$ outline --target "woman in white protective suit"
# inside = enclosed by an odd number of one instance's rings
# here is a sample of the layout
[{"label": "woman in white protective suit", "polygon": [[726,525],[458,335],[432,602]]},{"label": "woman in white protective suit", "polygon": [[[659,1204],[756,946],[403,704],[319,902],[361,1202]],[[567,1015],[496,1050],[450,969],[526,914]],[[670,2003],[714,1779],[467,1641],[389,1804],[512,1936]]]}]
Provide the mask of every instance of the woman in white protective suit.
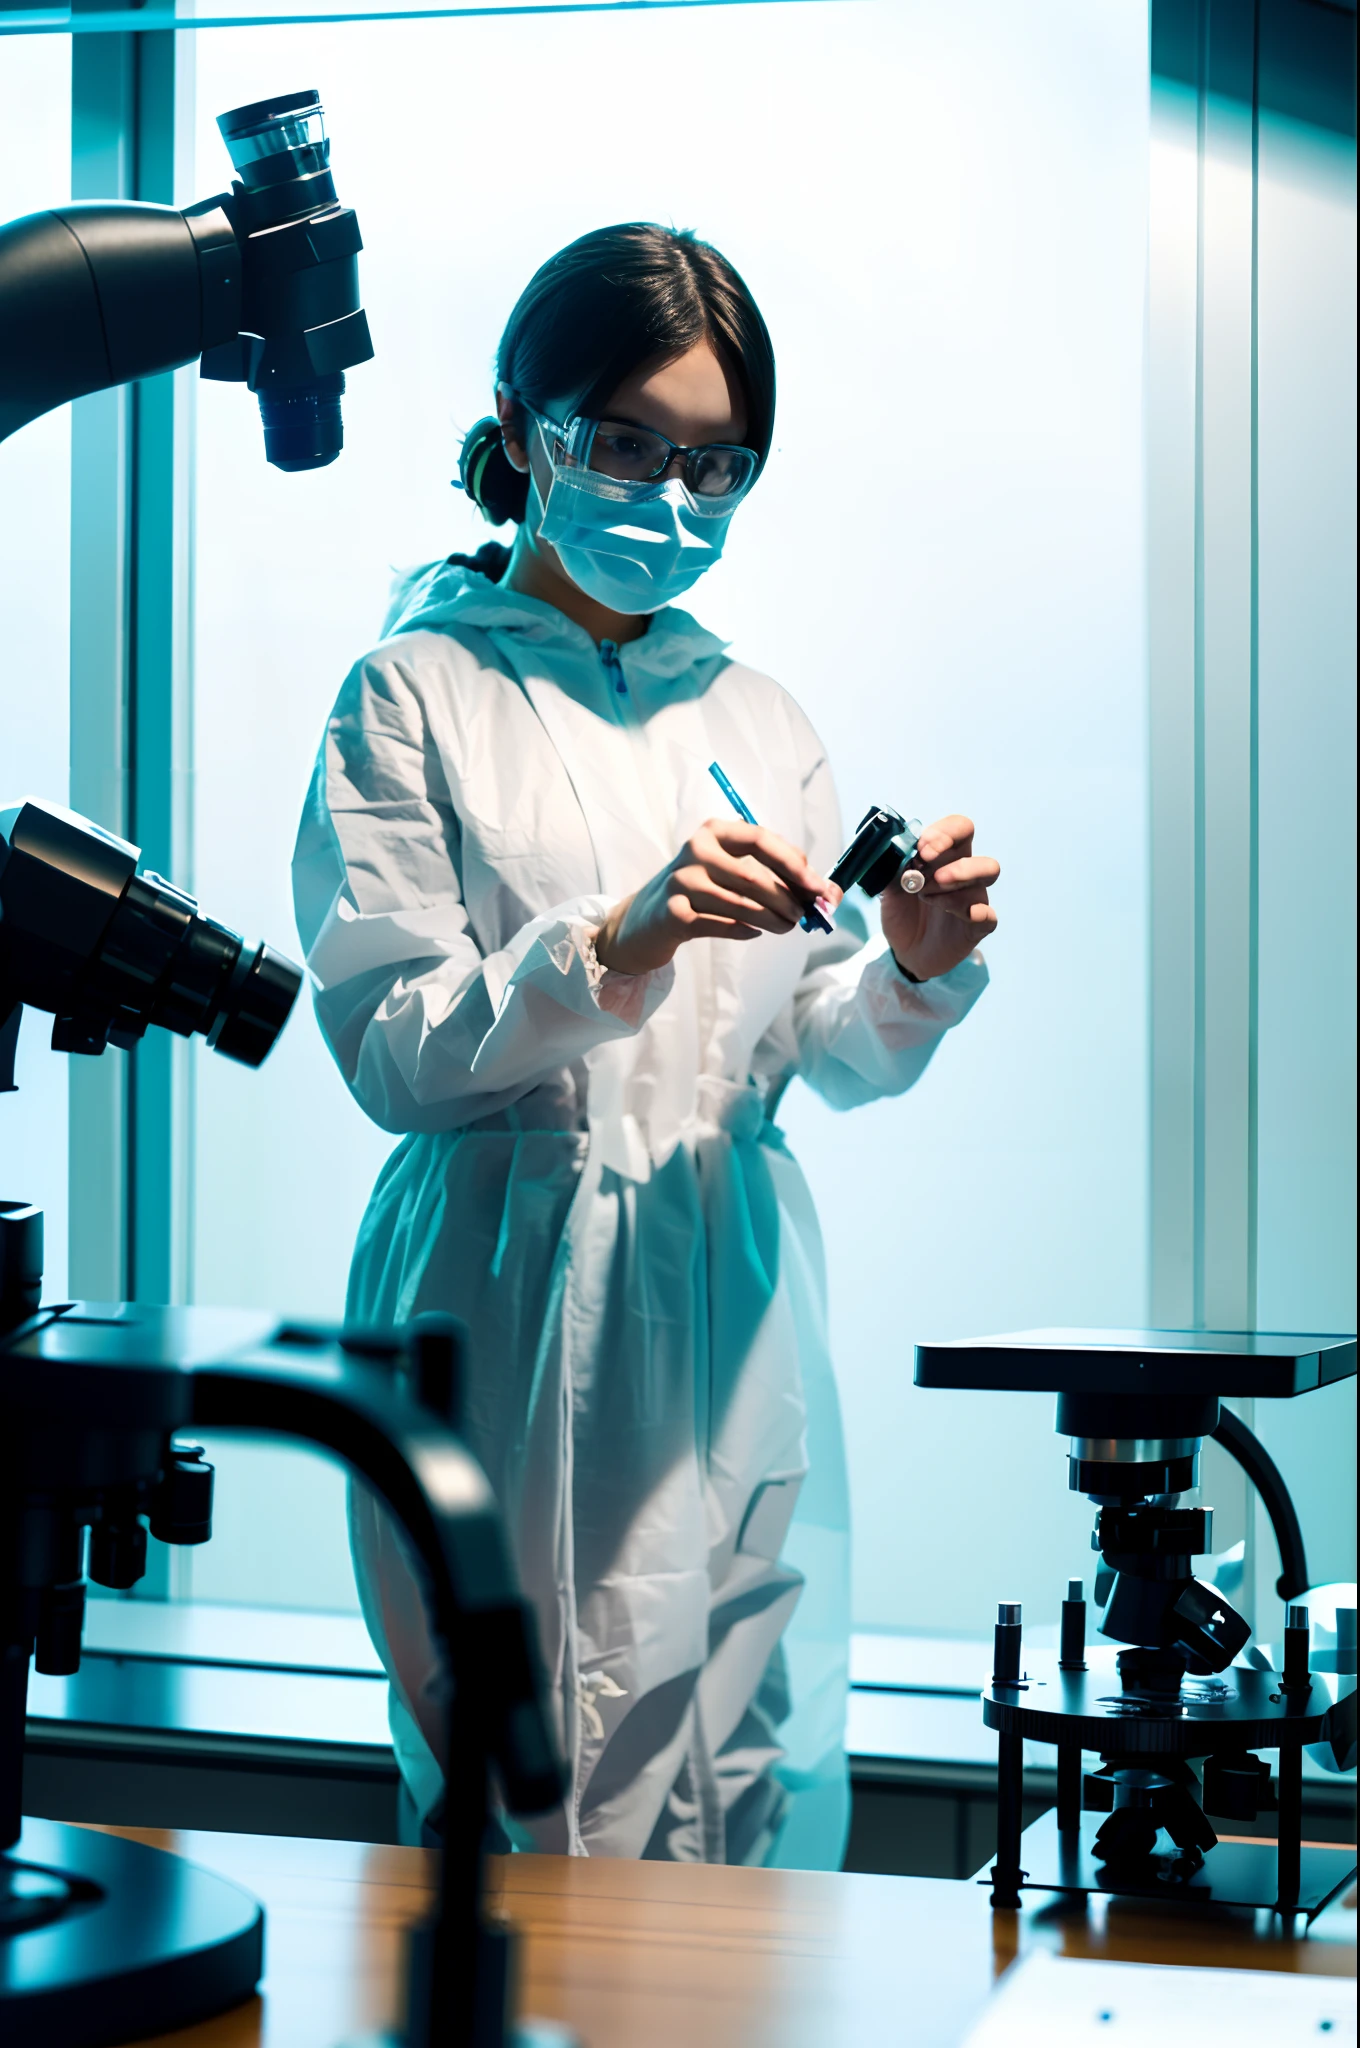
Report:
[{"label": "woman in white protective suit", "polygon": [[[719,253],[685,233],[631,224],[582,237],[539,270],[512,313],[497,356],[497,417],[474,428],[463,449],[462,483],[494,523],[519,522],[514,544],[435,564],[404,580],[378,646],[351,670],[328,725],[297,843],[294,895],[322,1027],[349,1086],[372,1119],[402,1137],[375,1186],[355,1251],[347,1313],[367,1323],[448,1310],[469,1330],[465,1433],[497,1492],[532,1607],[571,1781],[564,1807],[515,1839],[564,1853],[836,1867],[849,1810],[843,1736],[849,1616],[847,1483],[826,1329],[822,1247],[809,1191],[771,1115],[795,1073],[841,1110],[907,1089],[986,984],[976,946],[996,922],[986,894],[998,864],[973,853],[970,821],[945,817],[919,843],[924,892],[884,894],[880,951],[848,904],[830,936],[799,929],[843,843],[836,796],[822,744],[792,698],[673,604],[711,564],[772,443],[775,374],[770,338],[745,285]],[[443,1733],[436,1662],[402,1544],[368,1495],[355,1491],[350,1528],[365,1615],[390,1673],[396,1750],[419,1813],[437,1826]],[[762,824],[727,816],[708,768],[719,762]]]}]

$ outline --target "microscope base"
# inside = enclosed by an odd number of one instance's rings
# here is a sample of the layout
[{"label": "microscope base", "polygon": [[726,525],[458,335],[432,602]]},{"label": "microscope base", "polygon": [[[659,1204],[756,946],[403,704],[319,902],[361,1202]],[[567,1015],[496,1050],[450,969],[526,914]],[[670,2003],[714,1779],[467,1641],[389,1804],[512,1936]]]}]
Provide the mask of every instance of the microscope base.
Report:
[{"label": "microscope base", "polygon": [[[1026,1828],[1020,1838],[1021,1891],[1064,1891],[1134,1898],[1170,1900],[1182,1905],[1220,1905],[1277,1910],[1289,1918],[1299,1913],[1310,1921],[1357,1876],[1356,1852],[1350,1847],[1302,1847],[1300,1854],[1300,1880],[1297,1902],[1287,1908],[1278,1904],[1277,1856],[1274,1842],[1219,1841],[1204,1857],[1198,1868],[1188,1872],[1165,1833],[1158,1838],[1162,1854],[1154,1854],[1138,1871],[1116,1870],[1094,1858],[1095,1836],[1105,1816],[1099,1813],[1082,1813],[1079,1831],[1060,1831],[1053,1809]],[[991,1864],[974,1881],[992,1884]]]},{"label": "microscope base", "polygon": [[263,1968],[263,1913],[258,1903],[234,1884],[164,1851],[81,1827],[26,1819],[20,1841],[0,1858],[0,2030],[7,2048],[95,2048],[191,2025],[251,1998]]}]

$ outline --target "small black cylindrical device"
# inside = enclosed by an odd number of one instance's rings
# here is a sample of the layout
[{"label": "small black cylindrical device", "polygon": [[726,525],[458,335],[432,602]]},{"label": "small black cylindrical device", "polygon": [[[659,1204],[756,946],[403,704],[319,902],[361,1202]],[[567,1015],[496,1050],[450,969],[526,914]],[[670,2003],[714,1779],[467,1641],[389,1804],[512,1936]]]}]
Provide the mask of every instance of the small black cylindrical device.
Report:
[{"label": "small black cylindrical device", "polygon": [[[919,826],[907,824],[898,813],[886,807],[874,806],[862,817],[853,837],[832,868],[828,879],[845,895],[856,884],[870,899],[880,896],[906,865],[915,849]],[[803,930],[832,929],[814,904],[801,920]]]},{"label": "small black cylindrical device", "polygon": [[1283,1642],[1283,1681],[1286,1689],[1307,1690],[1311,1685],[1309,1666],[1310,1632],[1309,1610],[1306,1605],[1292,1604],[1287,1608]]},{"label": "small black cylindrical device", "polygon": [[870,896],[880,894],[900,869],[906,856],[892,844],[897,835],[906,830],[905,820],[892,809],[875,806],[861,820],[851,841],[832,868],[829,878],[844,892],[858,883]]},{"label": "small black cylindrical device", "polygon": [[1021,1676],[1022,1617],[1020,1603],[1003,1602],[998,1604],[998,1612],[994,1635],[993,1683],[1018,1682]]},{"label": "small black cylindrical device", "polygon": [[1061,1669],[1078,1671],[1086,1669],[1085,1650],[1086,1606],[1084,1595],[1084,1582],[1080,1579],[1071,1579],[1068,1583],[1068,1591],[1061,1608],[1059,1661]]}]

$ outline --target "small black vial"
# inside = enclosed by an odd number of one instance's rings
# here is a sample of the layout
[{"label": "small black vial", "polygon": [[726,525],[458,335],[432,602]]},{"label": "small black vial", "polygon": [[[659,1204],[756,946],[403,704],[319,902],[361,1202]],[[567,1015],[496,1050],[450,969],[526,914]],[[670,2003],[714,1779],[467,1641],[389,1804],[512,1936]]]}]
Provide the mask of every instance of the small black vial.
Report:
[{"label": "small black vial", "polygon": [[993,1683],[1017,1683],[1022,1675],[1020,1666],[1022,1631],[1020,1602],[1001,1602],[999,1606],[994,1638]]},{"label": "small black vial", "polygon": [[1086,1669],[1085,1650],[1086,1611],[1083,1579],[1069,1579],[1067,1595],[1061,1608],[1059,1665],[1062,1670],[1081,1671]]},{"label": "small black vial", "polygon": [[1310,1632],[1309,1610],[1306,1605],[1291,1604],[1287,1609],[1283,1645],[1283,1683],[1286,1690],[1308,1690],[1311,1685],[1309,1666]]}]

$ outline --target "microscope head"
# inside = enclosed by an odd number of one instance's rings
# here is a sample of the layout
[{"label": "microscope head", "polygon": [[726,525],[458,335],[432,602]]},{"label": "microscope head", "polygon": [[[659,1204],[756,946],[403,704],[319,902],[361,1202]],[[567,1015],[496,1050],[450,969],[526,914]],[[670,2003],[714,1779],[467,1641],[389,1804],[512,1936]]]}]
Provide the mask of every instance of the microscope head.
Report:
[{"label": "microscope head", "polygon": [[1216,1589],[1193,1577],[1192,1559],[1212,1549],[1212,1508],[1180,1503],[1198,1484],[1203,1440],[1230,1426],[1220,1399],[1235,1396],[1290,1398],[1356,1373],[1356,1346],[1353,1337],[1290,1334],[1057,1329],[917,1346],[915,1380],[922,1387],[1057,1393],[1056,1430],[1068,1439],[1068,1484],[1099,1509],[1092,1543],[1114,1578],[1099,1626],[1102,1634],[1132,1647],[1125,1655],[1144,1677],[1221,1671],[1244,1649],[1252,1630]]},{"label": "microscope head", "polygon": [[357,260],[363,245],[355,213],[337,198],[321,103],[315,91],[302,91],[238,107],[219,117],[218,127],[236,173],[231,189],[183,209],[140,201],[78,201],[0,225],[0,440],[61,403],[200,360],[203,377],[245,384],[259,399],[267,461],[288,472],[317,468],[336,460],[343,443],[341,408],[346,372],[374,354],[360,294]]},{"label": "microscope head", "polygon": [[219,116],[217,124],[236,173],[231,193],[203,203],[205,209],[221,208],[232,224],[241,258],[241,330],[232,341],[204,352],[200,374],[209,379],[244,382],[258,397],[268,462],[288,472],[325,466],[339,456],[343,440],[341,409],[346,370],[371,358],[373,349],[360,296],[356,258],[363,247],[356,215],[337,199],[322,105],[316,91],[306,90],[244,105]]},{"label": "microscope head", "polygon": [[251,1067],[260,1065],[280,1034],[301,988],[302,970],[264,943],[254,947],[200,911],[196,900],[140,865],[140,850],[73,812],[31,800],[0,814],[0,1091],[12,1085],[12,1046],[5,1040],[24,1004],[53,1013],[53,1050],[98,1056],[109,1043],[130,1049],[153,1024],[186,1036],[201,1034],[214,1049]]}]

